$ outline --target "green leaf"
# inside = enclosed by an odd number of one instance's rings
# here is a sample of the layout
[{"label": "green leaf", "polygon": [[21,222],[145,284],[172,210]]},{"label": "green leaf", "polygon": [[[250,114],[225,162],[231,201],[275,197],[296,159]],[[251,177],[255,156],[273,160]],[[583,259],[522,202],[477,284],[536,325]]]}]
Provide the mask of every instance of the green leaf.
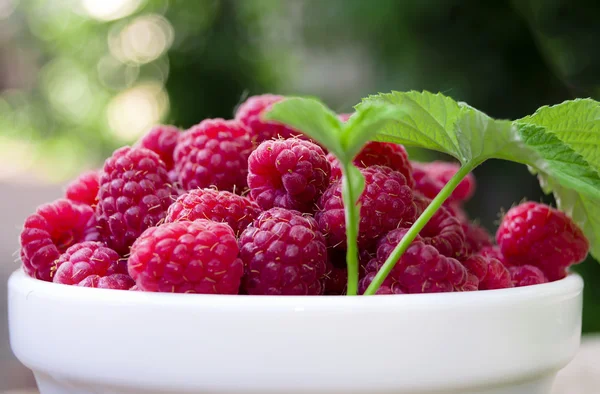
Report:
[{"label": "green leaf", "polygon": [[327,149],[339,158],[345,157],[345,153],[341,145],[340,139],[342,127],[342,122],[338,119],[337,115],[318,100],[305,98],[288,98],[273,105],[273,107],[264,115],[264,119],[280,122],[299,130],[321,144]]},{"label": "green leaf", "polygon": [[571,217],[579,226],[583,231],[590,243],[591,253],[596,260],[600,260],[600,198],[594,198],[579,193],[572,189],[566,188],[561,185],[554,179],[546,173],[539,172],[538,177],[543,188],[546,193],[553,193],[557,203],[557,207]]},{"label": "green leaf", "polygon": [[374,102],[383,103],[397,107],[396,121],[387,125],[378,131],[374,139],[381,141],[401,143],[407,145],[436,150],[453,156],[463,163],[480,163],[489,158],[495,157],[522,162],[526,162],[530,157],[531,152],[520,140],[515,128],[509,121],[493,119],[484,113],[464,103],[459,103],[439,93],[435,95],[429,92],[396,92],[371,96],[363,101],[357,108]]},{"label": "green leaf", "polygon": [[360,151],[365,144],[376,136],[378,131],[395,121],[401,121],[405,114],[401,106],[393,106],[379,102],[370,102],[360,106],[350,118],[345,122],[341,137],[341,142],[345,150],[349,157],[354,158]]},{"label": "green leaf", "polygon": [[553,133],[549,132],[543,127],[530,124],[516,123],[516,126],[523,141],[527,146],[538,154],[540,158],[532,158],[525,163],[537,170],[544,173],[553,178],[553,184],[559,184],[565,188],[571,189],[579,193],[584,194],[593,198],[600,198],[600,177],[597,171],[593,169],[586,160],[569,146],[556,137]]},{"label": "green leaf", "polygon": [[370,96],[357,106],[355,110],[360,111],[365,106],[375,103],[383,103],[397,108],[401,116],[393,124],[389,124],[379,130],[372,138],[380,141],[400,143],[409,146],[415,146],[434,150],[450,154],[460,159],[458,141],[455,135],[449,132],[460,114],[460,107],[457,102],[439,93],[434,95],[428,92],[395,92]]},{"label": "green leaf", "polygon": [[350,200],[344,202],[345,205],[352,205],[356,206],[358,203],[358,201],[364,190],[365,186],[365,179],[363,175],[358,168],[353,165],[348,165],[344,172],[345,178],[345,182],[347,182],[349,186],[349,192],[346,198],[350,198]]},{"label": "green leaf", "polygon": [[600,168],[600,103],[591,99],[576,99],[553,106],[544,106],[537,110],[534,114],[518,120],[519,123],[526,123],[545,127],[547,131],[553,134],[564,143],[568,145],[586,161],[598,171]]}]

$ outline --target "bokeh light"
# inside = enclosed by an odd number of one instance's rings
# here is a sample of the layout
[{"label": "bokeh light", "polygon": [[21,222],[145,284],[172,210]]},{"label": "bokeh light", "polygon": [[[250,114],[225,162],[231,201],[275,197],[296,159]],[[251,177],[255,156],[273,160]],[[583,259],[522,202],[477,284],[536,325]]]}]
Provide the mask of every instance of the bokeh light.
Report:
[{"label": "bokeh light", "polygon": [[137,18],[117,32],[112,32],[109,38],[109,48],[114,57],[124,62],[131,62],[141,64],[148,63],[156,59],[164,53],[171,45],[173,41],[173,29],[170,23],[163,17],[159,15],[146,15]]},{"label": "bokeh light", "polygon": [[141,4],[141,0],[82,0],[82,6],[89,16],[100,21],[109,21],[123,18],[133,13]]}]

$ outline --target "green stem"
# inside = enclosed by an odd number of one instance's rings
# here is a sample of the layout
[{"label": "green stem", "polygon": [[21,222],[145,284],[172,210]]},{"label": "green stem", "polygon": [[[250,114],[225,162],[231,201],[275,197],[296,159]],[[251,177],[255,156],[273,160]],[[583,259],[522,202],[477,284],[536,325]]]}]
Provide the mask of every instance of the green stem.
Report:
[{"label": "green stem", "polygon": [[359,216],[360,209],[356,202],[359,196],[354,196],[354,188],[352,184],[352,177],[348,175],[350,170],[348,167],[343,167],[342,190],[342,195],[344,203],[346,230],[347,253],[346,255],[348,283],[347,284],[347,296],[353,296],[357,295],[358,289],[358,280],[359,276],[358,271],[359,264],[358,259],[358,249],[357,242],[358,238]]},{"label": "green stem", "polygon": [[371,283],[365,292],[365,295],[374,295],[387,277],[393,268],[408,248],[412,242],[455,189],[460,183],[472,170],[475,166],[474,163],[467,163],[460,168],[458,172],[454,175],[409,229],[408,231],[392,252],[376,275]]}]

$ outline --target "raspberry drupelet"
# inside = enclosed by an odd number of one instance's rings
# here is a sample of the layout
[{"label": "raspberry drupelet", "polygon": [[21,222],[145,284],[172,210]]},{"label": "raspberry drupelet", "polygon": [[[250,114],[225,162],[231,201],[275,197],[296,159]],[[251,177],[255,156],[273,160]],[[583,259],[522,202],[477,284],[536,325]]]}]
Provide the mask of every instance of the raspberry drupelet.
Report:
[{"label": "raspberry drupelet", "polygon": [[251,197],[264,209],[278,207],[310,213],[315,210],[316,201],[327,187],[330,180],[330,166],[322,149],[313,143],[295,138],[290,139],[265,141],[250,155],[248,162],[249,171],[248,182]]},{"label": "raspberry drupelet", "polygon": [[304,216],[299,212],[278,208],[274,208],[262,213],[240,236],[240,255],[245,267],[244,289],[247,294],[254,295],[322,295],[324,290],[323,281],[326,273],[327,255],[325,239],[318,229],[315,220],[308,215]]},{"label": "raspberry drupelet", "polygon": [[476,254],[471,256],[464,261],[463,264],[470,272],[477,276],[479,283],[479,290],[489,290],[513,287],[511,275],[506,267],[497,259]]},{"label": "raspberry drupelet", "polygon": [[240,121],[219,119],[206,119],[186,131],[180,136],[174,152],[175,169],[181,185],[184,190],[199,188],[215,187],[220,190],[240,193],[246,188],[247,180],[248,158],[254,147],[253,143],[250,138],[249,130]]},{"label": "raspberry drupelet", "polygon": [[120,254],[125,256],[129,251],[129,247],[145,229],[156,225],[164,220],[167,209],[176,197],[176,191],[170,183],[165,165],[156,153],[144,148],[137,148],[123,147],[114,152],[110,158],[106,160],[100,181],[99,200],[96,210],[101,240]]},{"label": "raspberry drupelet", "polygon": [[128,260],[128,270],[140,291],[215,294],[238,294],[244,266],[238,256],[239,250],[233,230],[226,223],[219,223],[203,219],[192,221],[186,221],[167,223],[147,229],[135,242],[131,248],[131,254]]},{"label": "raspberry drupelet", "polygon": [[281,123],[262,119],[262,115],[270,109],[272,105],[284,99],[284,96],[269,94],[265,94],[250,97],[238,107],[235,115],[235,119],[241,122],[249,129],[252,141],[257,144],[267,140],[278,138],[290,138],[302,134],[298,131]]}]

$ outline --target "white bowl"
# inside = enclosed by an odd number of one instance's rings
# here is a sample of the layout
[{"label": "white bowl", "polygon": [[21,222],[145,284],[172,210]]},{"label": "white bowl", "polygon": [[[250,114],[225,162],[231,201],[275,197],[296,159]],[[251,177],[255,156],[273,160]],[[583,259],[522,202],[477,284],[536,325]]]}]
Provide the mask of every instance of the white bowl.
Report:
[{"label": "white bowl", "polygon": [[184,394],[284,394],[291,393],[348,394],[352,393],[389,394],[427,393],[444,394],[549,394],[556,373],[574,357],[580,342],[583,281],[575,274],[553,283],[521,288],[463,293],[359,297],[265,297],[144,293],[72,287],[33,280],[18,270],[9,279],[9,318],[11,345],[17,357],[33,371],[42,394]]}]

